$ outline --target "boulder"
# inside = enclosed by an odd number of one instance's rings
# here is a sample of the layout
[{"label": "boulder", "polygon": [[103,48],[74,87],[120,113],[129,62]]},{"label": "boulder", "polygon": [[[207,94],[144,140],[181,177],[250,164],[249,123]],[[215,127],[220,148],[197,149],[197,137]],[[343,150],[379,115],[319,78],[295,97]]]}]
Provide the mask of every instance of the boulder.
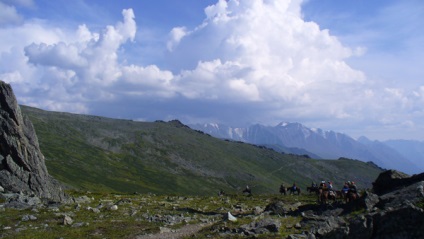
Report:
[{"label": "boulder", "polygon": [[10,85],[0,81],[0,125],[1,129],[0,134],[0,185],[6,192],[13,193],[22,193],[28,195],[32,195],[53,201],[65,201],[67,198],[62,189],[60,184],[49,175],[45,163],[45,159],[39,148],[38,139],[32,124],[28,118],[23,116],[14,94]]},{"label": "boulder", "polygon": [[278,220],[270,218],[265,218],[258,221],[251,222],[250,224],[242,225],[240,229],[240,231],[245,232],[243,233],[247,235],[260,234],[272,232],[278,232],[281,226],[281,222]]},{"label": "boulder", "polygon": [[408,186],[412,184],[420,181],[424,181],[424,173],[419,174],[411,176],[395,170],[388,170],[386,171],[381,173],[373,184],[373,191],[378,195],[382,195],[400,188]]},{"label": "boulder", "polygon": [[109,207],[109,210],[114,211],[118,210],[118,206],[116,205],[112,205],[113,206]]},{"label": "boulder", "polygon": [[355,239],[359,239],[372,238],[373,230],[374,230],[373,219],[372,215],[368,215],[364,216],[363,215],[352,219],[349,223],[349,237],[347,238]]},{"label": "boulder", "polygon": [[375,206],[379,203],[380,199],[377,195],[366,190],[363,195],[363,196],[358,199],[359,202],[362,207],[363,207],[369,212],[374,210]]},{"label": "boulder", "polygon": [[420,188],[424,186],[424,181],[418,182],[391,192],[384,194],[379,197],[379,202],[375,205],[379,208],[385,210],[401,208],[413,204],[417,204],[424,200],[424,198],[420,192]]},{"label": "boulder", "polygon": [[424,213],[423,209],[410,205],[409,206],[398,209],[392,211],[384,212],[377,214],[373,217],[373,234],[374,238],[406,238],[424,238]]},{"label": "boulder", "polygon": [[288,213],[288,211],[285,207],[285,204],[281,201],[275,201],[266,206],[265,211],[270,211],[274,214],[279,215],[284,215]]},{"label": "boulder", "polygon": [[73,220],[70,216],[66,215],[65,214],[62,220],[62,224],[65,225],[71,225],[73,224]]}]

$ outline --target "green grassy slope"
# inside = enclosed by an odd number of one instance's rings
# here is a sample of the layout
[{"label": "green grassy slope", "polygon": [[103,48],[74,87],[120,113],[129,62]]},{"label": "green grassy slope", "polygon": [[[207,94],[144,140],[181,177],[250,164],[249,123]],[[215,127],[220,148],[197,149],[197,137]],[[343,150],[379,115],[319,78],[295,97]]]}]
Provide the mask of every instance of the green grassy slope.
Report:
[{"label": "green grassy slope", "polygon": [[354,180],[362,187],[369,187],[381,170],[373,165],[353,160],[318,160],[292,155],[282,154],[273,150],[244,143],[221,140],[188,128],[177,121],[163,122],[139,122],[65,113],[43,111],[35,108],[21,106],[22,112],[30,118],[34,125],[42,151],[46,158],[46,163],[50,174],[61,182],[73,187],[86,190],[97,191],[154,193],[163,194],[196,194],[201,195],[216,194],[218,190],[222,189],[229,193],[239,193],[248,183],[255,193],[275,193],[282,182],[288,185],[296,181],[303,189],[313,181],[326,180],[334,181],[336,187],[340,187],[343,181]]}]

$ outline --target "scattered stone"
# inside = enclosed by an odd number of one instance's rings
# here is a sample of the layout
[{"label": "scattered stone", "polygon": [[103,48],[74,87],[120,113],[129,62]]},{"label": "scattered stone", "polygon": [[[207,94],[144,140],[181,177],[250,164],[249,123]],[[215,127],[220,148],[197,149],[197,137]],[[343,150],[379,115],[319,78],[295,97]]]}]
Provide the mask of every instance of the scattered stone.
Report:
[{"label": "scattered stone", "polygon": [[166,227],[161,227],[159,228],[160,230],[161,235],[163,233],[170,233],[171,231],[171,229]]},{"label": "scattered stone", "polygon": [[238,221],[237,220],[237,218],[233,216],[229,211],[227,214],[227,216],[228,220],[234,222]]},{"label": "scattered stone", "polygon": [[129,199],[125,198],[124,199],[120,199],[119,201],[115,203],[117,205],[130,204],[133,202]]},{"label": "scattered stone", "polygon": [[131,217],[134,217],[138,212],[138,210],[132,210],[130,214]]},{"label": "scattered stone", "polygon": [[6,200],[5,207],[8,208],[12,208],[20,210],[27,209],[36,206],[36,207],[42,205],[42,202],[40,198],[34,195],[29,196],[22,193],[8,193],[6,194],[0,194],[2,199]]},{"label": "scattered stone", "polygon": [[29,220],[33,221],[37,220],[37,217],[33,215],[25,215],[22,217],[22,221],[31,221]]},{"label": "scattered stone", "polygon": [[87,207],[87,210],[90,211],[94,212],[95,213],[100,213],[100,209],[97,208]]},{"label": "scattered stone", "polygon": [[309,239],[307,235],[305,234],[293,234],[291,235],[290,235],[286,238],[289,239]]},{"label": "scattered stone", "polygon": [[113,206],[109,207],[109,210],[114,211],[118,210],[118,206],[116,205],[112,205]]},{"label": "scattered stone", "polygon": [[288,211],[286,210],[284,206],[285,206],[283,202],[281,201],[275,201],[277,202],[273,202],[266,206],[265,211],[270,211],[275,214],[278,215],[283,215],[287,214]]},{"label": "scattered stone", "polygon": [[259,215],[263,213],[264,211],[264,209],[258,206],[256,206],[253,211],[254,215]]},{"label": "scattered stone", "polygon": [[66,215],[63,217],[62,224],[65,225],[71,225],[73,224],[73,220],[70,216]]},{"label": "scattered stone", "polygon": [[19,232],[18,233],[22,231],[27,230],[27,228],[25,227],[20,227],[18,228],[17,229],[16,227],[15,232]]},{"label": "scattered stone", "polygon": [[80,222],[76,223],[75,223],[71,226],[75,228],[84,226],[89,225],[88,223]]},{"label": "scattered stone", "polygon": [[206,224],[210,223],[210,220],[206,218],[201,218],[200,221],[201,223]]},{"label": "scattered stone", "polygon": [[1,193],[5,192],[4,188],[0,185],[0,193]]},{"label": "scattered stone", "polygon": [[255,222],[255,221],[249,224],[241,226],[241,230],[247,233],[248,234],[260,234],[272,232],[278,232],[281,226],[281,222],[278,220],[270,218],[266,218]]},{"label": "scattered stone", "polygon": [[91,202],[92,201],[89,197],[84,195],[74,199],[75,203],[80,204],[87,204]]},{"label": "scattered stone", "polygon": [[91,211],[95,213],[100,213],[100,209],[96,208],[92,208]]},{"label": "scattered stone", "polygon": [[51,207],[50,206],[49,211],[56,212],[60,212],[60,209],[57,207]]}]

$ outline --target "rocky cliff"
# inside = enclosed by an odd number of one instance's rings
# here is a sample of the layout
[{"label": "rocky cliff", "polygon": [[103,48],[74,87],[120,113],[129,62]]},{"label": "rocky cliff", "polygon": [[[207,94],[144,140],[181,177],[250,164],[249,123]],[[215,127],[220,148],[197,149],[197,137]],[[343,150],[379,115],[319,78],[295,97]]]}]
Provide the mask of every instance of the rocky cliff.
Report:
[{"label": "rocky cliff", "polygon": [[306,210],[302,212],[303,218],[301,225],[306,228],[311,228],[311,232],[318,238],[345,238],[349,239],[380,238],[406,239],[415,238],[424,238],[424,211],[423,207],[424,199],[424,173],[416,175],[411,177],[395,170],[389,170],[380,174],[374,184],[372,192],[366,191],[361,198],[348,204],[343,205],[339,207],[331,207],[326,210]]},{"label": "rocky cliff", "polygon": [[0,134],[0,186],[5,192],[14,193],[20,193],[24,195],[30,195],[54,201],[64,201],[65,195],[60,186],[60,184],[49,175],[46,167],[44,157],[40,150],[37,137],[32,124],[28,119],[22,115],[18,104],[16,98],[10,85],[0,81],[0,125],[1,129]]}]

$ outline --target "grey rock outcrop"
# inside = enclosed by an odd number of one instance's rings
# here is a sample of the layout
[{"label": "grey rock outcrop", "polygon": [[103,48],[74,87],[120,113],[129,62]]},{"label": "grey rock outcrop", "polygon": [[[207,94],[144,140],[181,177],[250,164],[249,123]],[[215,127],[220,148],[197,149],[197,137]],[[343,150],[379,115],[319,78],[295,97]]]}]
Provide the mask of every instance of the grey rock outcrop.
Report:
[{"label": "grey rock outcrop", "polygon": [[321,215],[316,215],[315,212],[303,212],[303,226],[311,228],[311,232],[317,236],[325,238],[346,238],[350,239],[377,238],[424,238],[424,210],[422,207],[424,200],[424,195],[423,191],[424,185],[423,174],[409,176],[393,170],[382,172],[374,184],[373,190],[376,194],[366,191],[360,199],[345,206],[344,212],[339,215],[348,215],[353,208],[356,210],[366,209],[365,212],[351,218],[346,217],[344,221],[337,217],[328,217],[329,210]]},{"label": "grey rock outcrop", "polygon": [[46,167],[44,157],[40,150],[38,140],[32,124],[28,118],[23,116],[12,89],[10,85],[0,81],[0,125],[1,129],[0,134],[0,185],[5,192],[14,193],[22,193],[27,195],[31,195],[57,202],[64,201],[66,197],[59,183],[49,175]]},{"label": "grey rock outcrop", "polygon": [[281,222],[277,220],[269,218],[265,218],[258,221],[251,222],[251,223],[246,225],[242,225],[240,229],[238,231],[243,233],[245,235],[249,235],[262,234],[272,232],[278,232],[280,227],[281,227]]},{"label": "grey rock outcrop", "polygon": [[379,175],[379,176],[373,184],[373,190],[376,194],[381,195],[395,190],[412,184],[420,181],[424,181],[424,173],[418,174],[411,176],[395,170],[387,170]]}]

